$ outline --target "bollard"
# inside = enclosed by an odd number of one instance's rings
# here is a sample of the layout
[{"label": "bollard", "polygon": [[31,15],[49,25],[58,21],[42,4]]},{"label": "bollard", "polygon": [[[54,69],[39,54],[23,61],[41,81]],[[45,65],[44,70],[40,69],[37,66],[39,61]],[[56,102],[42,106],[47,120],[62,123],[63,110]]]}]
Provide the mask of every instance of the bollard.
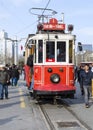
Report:
[{"label": "bollard", "polygon": [[92,94],[91,92],[93,98],[93,78],[92,80],[92,84],[91,88]]}]

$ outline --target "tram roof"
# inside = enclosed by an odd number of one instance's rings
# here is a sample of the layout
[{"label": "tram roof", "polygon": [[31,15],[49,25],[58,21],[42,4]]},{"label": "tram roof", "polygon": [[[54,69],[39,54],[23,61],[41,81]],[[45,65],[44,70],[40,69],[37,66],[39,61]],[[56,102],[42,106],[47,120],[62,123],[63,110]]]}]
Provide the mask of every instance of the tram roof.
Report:
[{"label": "tram roof", "polygon": [[[34,39],[47,39],[48,35],[49,35],[50,39],[63,39],[61,40],[65,39],[63,40],[67,39],[71,39],[75,38],[75,35],[69,34],[70,33],[65,34],[57,33],[53,33],[51,34],[37,34],[32,37],[29,37],[29,40]],[[58,36],[57,38],[55,37]]]},{"label": "tram roof", "polygon": [[[72,40],[76,38],[76,35],[74,35],[70,33],[60,33],[56,32],[58,33],[48,33],[50,34],[46,33],[41,33],[33,34],[29,34],[25,44],[25,47],[29,42],[31,40],[37,40],[46,39],[47,41],[48,34],[51,40],[57,40],[55,39],[62,40]],[[57,39],[56,37],[57,35]]]}]

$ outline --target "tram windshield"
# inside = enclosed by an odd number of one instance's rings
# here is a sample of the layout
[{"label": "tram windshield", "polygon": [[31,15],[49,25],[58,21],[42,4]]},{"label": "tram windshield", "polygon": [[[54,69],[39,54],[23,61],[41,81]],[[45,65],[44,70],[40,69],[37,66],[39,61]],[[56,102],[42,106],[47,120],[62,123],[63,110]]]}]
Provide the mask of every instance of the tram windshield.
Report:
[{"label": "tram windshield", "polygon": [[[73,41],[71,40],[69,40],[69,44],[67,47],[67,41],[46,41],[46,44],[43,44],[43,40],[38,40],[37,49],[38,47],[37,52],[35,48],[35,54],[36,52],[37,56],[35,55],[37,60],[35,61],[38,63],[43,63],[45,59],[46,62],[66,62],[73,63]],[[43,51],[44,49],[45,51],[45,52]],[[69,49],[66,49],[67,48]]]},{"label": "tram windshield", "polygon": [[47,62],[50,61],[48,62],[52,61],[51,62],[55,61],[55,42],[51,41],[47,41],[46,44],[46,60]]},{"label": "tram windshield", "polygon": [[59,42],[58,40],[57,45],[57,62],[65,62],[66,60],[66,42],[61,42],[63,41]]}]

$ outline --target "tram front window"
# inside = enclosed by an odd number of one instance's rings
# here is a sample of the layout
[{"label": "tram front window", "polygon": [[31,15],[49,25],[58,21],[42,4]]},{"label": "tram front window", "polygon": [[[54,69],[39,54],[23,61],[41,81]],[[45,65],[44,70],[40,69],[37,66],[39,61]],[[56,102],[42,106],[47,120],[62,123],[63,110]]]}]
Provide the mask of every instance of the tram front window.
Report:
[{"label": "tram front window", "polygon": [[42,63],[43,61],[43,42],[44,41],[40,40],[38,42],[38,63]]},{"label": "tram front window", "polygon": [[57,62],[65,62],[66,60],[66,42],[57,42]]},{"label": "tram front window", "polygon": [[55,42],[51,41],[47,41],[46,44],[46,61],[49,62],[54,62],[55,60]]}]

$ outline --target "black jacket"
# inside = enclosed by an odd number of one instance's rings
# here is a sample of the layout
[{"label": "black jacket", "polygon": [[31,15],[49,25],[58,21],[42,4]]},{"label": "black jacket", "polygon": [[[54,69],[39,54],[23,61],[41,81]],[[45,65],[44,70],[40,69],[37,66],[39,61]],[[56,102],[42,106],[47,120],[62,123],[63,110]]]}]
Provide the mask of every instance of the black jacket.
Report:
[{"label": "black jacket", "polygon": [[4,85],[8,83],[9,81],[9,76],[6,70],[0,70],[0,83]]},{"label": "black jacket", "polygon": [[13,68],[11,71],[11,77],[13,78],[17,77],[15,78],[19,79],[19,72],[17,68]]},{"label": "black jacket", "polygon": [[80,75],[81,80],[79,81],[83,82],[83,85],[88,86],[86,85],[91,85],[92,80],[93,76],[93,73],[89,70],[88,72],[82,71],[82,73]]},{"label": "black jacket", "polygon": [[79,69],[77,72],[78,81],[80,84],[81,81],[81,77],[80,76],[84,71],[84,69]]}]

